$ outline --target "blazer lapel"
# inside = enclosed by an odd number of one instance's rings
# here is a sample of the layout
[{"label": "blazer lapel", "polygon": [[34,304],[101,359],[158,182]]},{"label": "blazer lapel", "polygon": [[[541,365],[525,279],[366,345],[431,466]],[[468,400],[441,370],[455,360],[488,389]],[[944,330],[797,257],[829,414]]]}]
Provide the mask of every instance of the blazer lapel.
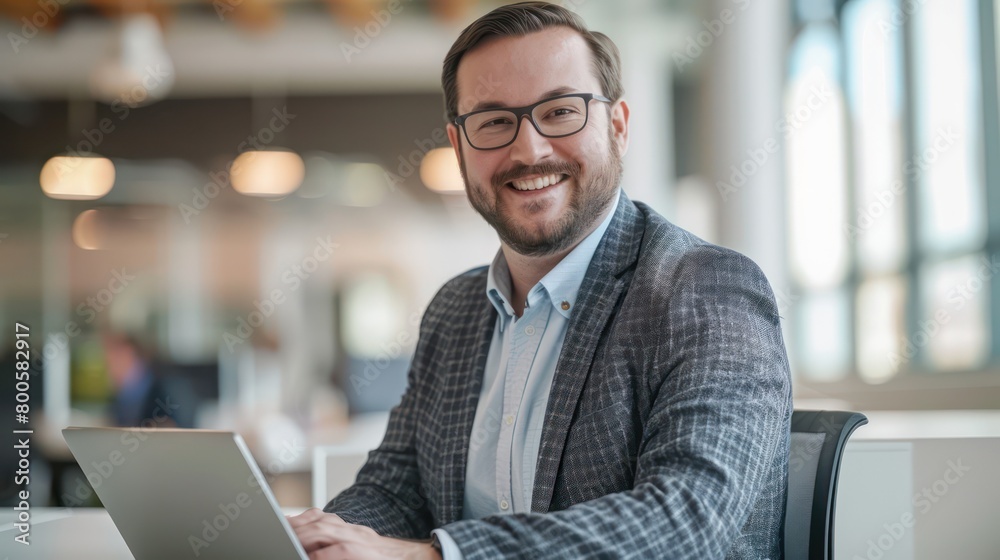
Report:
[{"label": "blazer lapel", "polygon": [[485,274],[482,288],[470,296],[478,299],[480,306],[473,302],[465,302],[478,313],[468,318],[468,325],[455,340],[452,348],[457,357],[457,365],[450,370],[443,387],[445,397],[442,402],[457,403],[457,410],[443,411],[456,420],[441,426],[446,432],[441,456],[443,463],[441,470],[442,484],[441,509],[438,516],[442,525],[461,520],[464,497],[464,490],[470,438],[482,385],[482,381],[497,315],[485,294]]},{"label": "blazer lapel", "polygon": [[546,410],[546,419],[542,432],[533,487],[531,510],[535,512],[548,512],[556,479],[570,425],[585,381],[592,365],[595,351],[601,336],[626,285],[625,273],[635,265],[642,236],[642,217],[632,202],[622,192],[615,215],[595,253],[580,289],[576,310],[570,320],[552,384]]}]

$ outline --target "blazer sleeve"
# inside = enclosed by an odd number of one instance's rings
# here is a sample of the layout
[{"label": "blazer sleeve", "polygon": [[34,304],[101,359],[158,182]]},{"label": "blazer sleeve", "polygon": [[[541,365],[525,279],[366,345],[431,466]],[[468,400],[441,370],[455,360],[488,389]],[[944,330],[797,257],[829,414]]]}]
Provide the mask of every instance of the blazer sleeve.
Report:
[{"label": "blazer sleeve", "polygon": [[[443,527],[456,542],[467,560],[507,557],[532,558],[620,558],[723,559],[733,547],[758,500],[771,501],[778,518],[767,523],[781,523],[791,401],[790,375],[773,294],[761,270],[745,256],[710,245],[687,252],[676,267],[649,276],[662,283],[663,301],[646,308],[643,317],[619,317],[627,331],[644,344],[657,344],[652,371],[645,372],[656,389],[643,431],[632,488],[553,512],[505,515],[454,522]],[[562,471],[568,482],[587,474]],[[593,469],[599,469],[600,451],[595,449]]]},{"label": "blazer sleeve", "polygon": [[399,404],[391,410],[384,440],[377,449],[371,451],[354,484],[335,497],[324,507],[324,511],[336,514],[349,523],[363,525],[371,528],[381,535],[399,538],[426,538],[433,527],[432,517],[423,494],[417,460],[415,432],[419,419],[432,399],[427,360],[434,342],[433,329],[428,327],[428,311],[422,321],[417,346],[408,374],[407,388]]}]

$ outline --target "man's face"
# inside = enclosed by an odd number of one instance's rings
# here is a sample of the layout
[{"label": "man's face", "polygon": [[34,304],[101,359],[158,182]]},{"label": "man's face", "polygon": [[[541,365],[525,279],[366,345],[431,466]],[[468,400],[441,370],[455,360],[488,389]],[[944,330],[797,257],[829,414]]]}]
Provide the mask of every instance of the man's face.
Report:
[{"label": "man's face", "polygon": [[134,366],[137,360],[137,354],[135,349],[126,342],[120,339],[112,337],[105,337],[104,342],[105,357],[109,375],[115,387],[119,388],[125,385]]},{"label": "man's face", "polygon": [[[590,101],[588,122],[581,132],[562,138],[545,138],[527,120],[522,120],[517,137],[509,146],[491,150],[476,150],[470,146],[463,132],[453,125],[448,126],[449,138],[457,153],[471,204],[497,232],[502,242],[523,255],[540,256],[553,254],[572,247],[595,228],[618,188],[622,171],[621,158],[627,147],[628,107],[622,100],[609,107],[607,103]],[[458,115],[483,108],[526,106],[563,93],[591,93],[605,95],[594,73],[591,53],[583,38],[569,27],[554,27],[524,36],[488,39],[464,55],[458,69]]]}]

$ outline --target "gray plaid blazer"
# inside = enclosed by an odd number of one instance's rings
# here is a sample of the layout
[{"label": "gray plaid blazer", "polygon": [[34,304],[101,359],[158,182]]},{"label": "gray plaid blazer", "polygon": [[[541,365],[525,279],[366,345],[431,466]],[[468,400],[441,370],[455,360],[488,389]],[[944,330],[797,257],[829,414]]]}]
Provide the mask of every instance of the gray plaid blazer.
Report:
[{"label": "gray plaid blazer", "polygon": [[392,411],[384,441],[369,456],[356,481],[324,507],[349,522],[368,526],[385,536],[426,539],[432,529],[443,526],[469,560],[505,558],[781,559],[791,407],[790,375],[773,294],[761,270],[746,257],[693,236],[623,193],[607,232],[598,247],[583,282],[556,369],[542,433],[530,512],[462,521],[463,495],[470,435],[497,313],[485,295],[487,267],[479,267],[452,279],[440,289],[425,312],[404,396]]}]

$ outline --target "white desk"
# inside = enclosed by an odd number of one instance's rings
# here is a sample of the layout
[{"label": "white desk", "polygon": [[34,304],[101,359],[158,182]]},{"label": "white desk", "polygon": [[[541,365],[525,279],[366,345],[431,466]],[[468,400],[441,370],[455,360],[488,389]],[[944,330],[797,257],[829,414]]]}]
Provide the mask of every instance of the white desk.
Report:
[{"label": "white desk", "polygon": [[[14,559],[23,560],[51,560],[62,559],[85,560],[133,560],[131,553],[104,508],[32,508],[31,527],[28,547],[13,541],[19,532],[12,527],[13,511],[9,508],[3,508],[0,512],[0,560]],[[289,515],[301,513],[302,508],[287,508],[283,511]],[[155,512],[150,511],[150,517],[155,516]]]},{"label": "white desk", "polygon": [[845,559],[914,560],[997,560],[1000,556],[1000,532],[998,528],[1000,496],[997,468],[1000,463],[1000,411],[939,411],[911,412],[867,412],[871,424],[859,428],[847,444],[840,477],[836,513],[836,557]]},{"label": "white desk", "polygon": [[0,513],[0,558],[37,559],[75,558],[81,560],[117,559],[129,560],[133,557],[104,508],[31,508],[30,546],[25,546],[13,541],[19,532],[12,527],[14,517],[12,509],[4,508]]}]

